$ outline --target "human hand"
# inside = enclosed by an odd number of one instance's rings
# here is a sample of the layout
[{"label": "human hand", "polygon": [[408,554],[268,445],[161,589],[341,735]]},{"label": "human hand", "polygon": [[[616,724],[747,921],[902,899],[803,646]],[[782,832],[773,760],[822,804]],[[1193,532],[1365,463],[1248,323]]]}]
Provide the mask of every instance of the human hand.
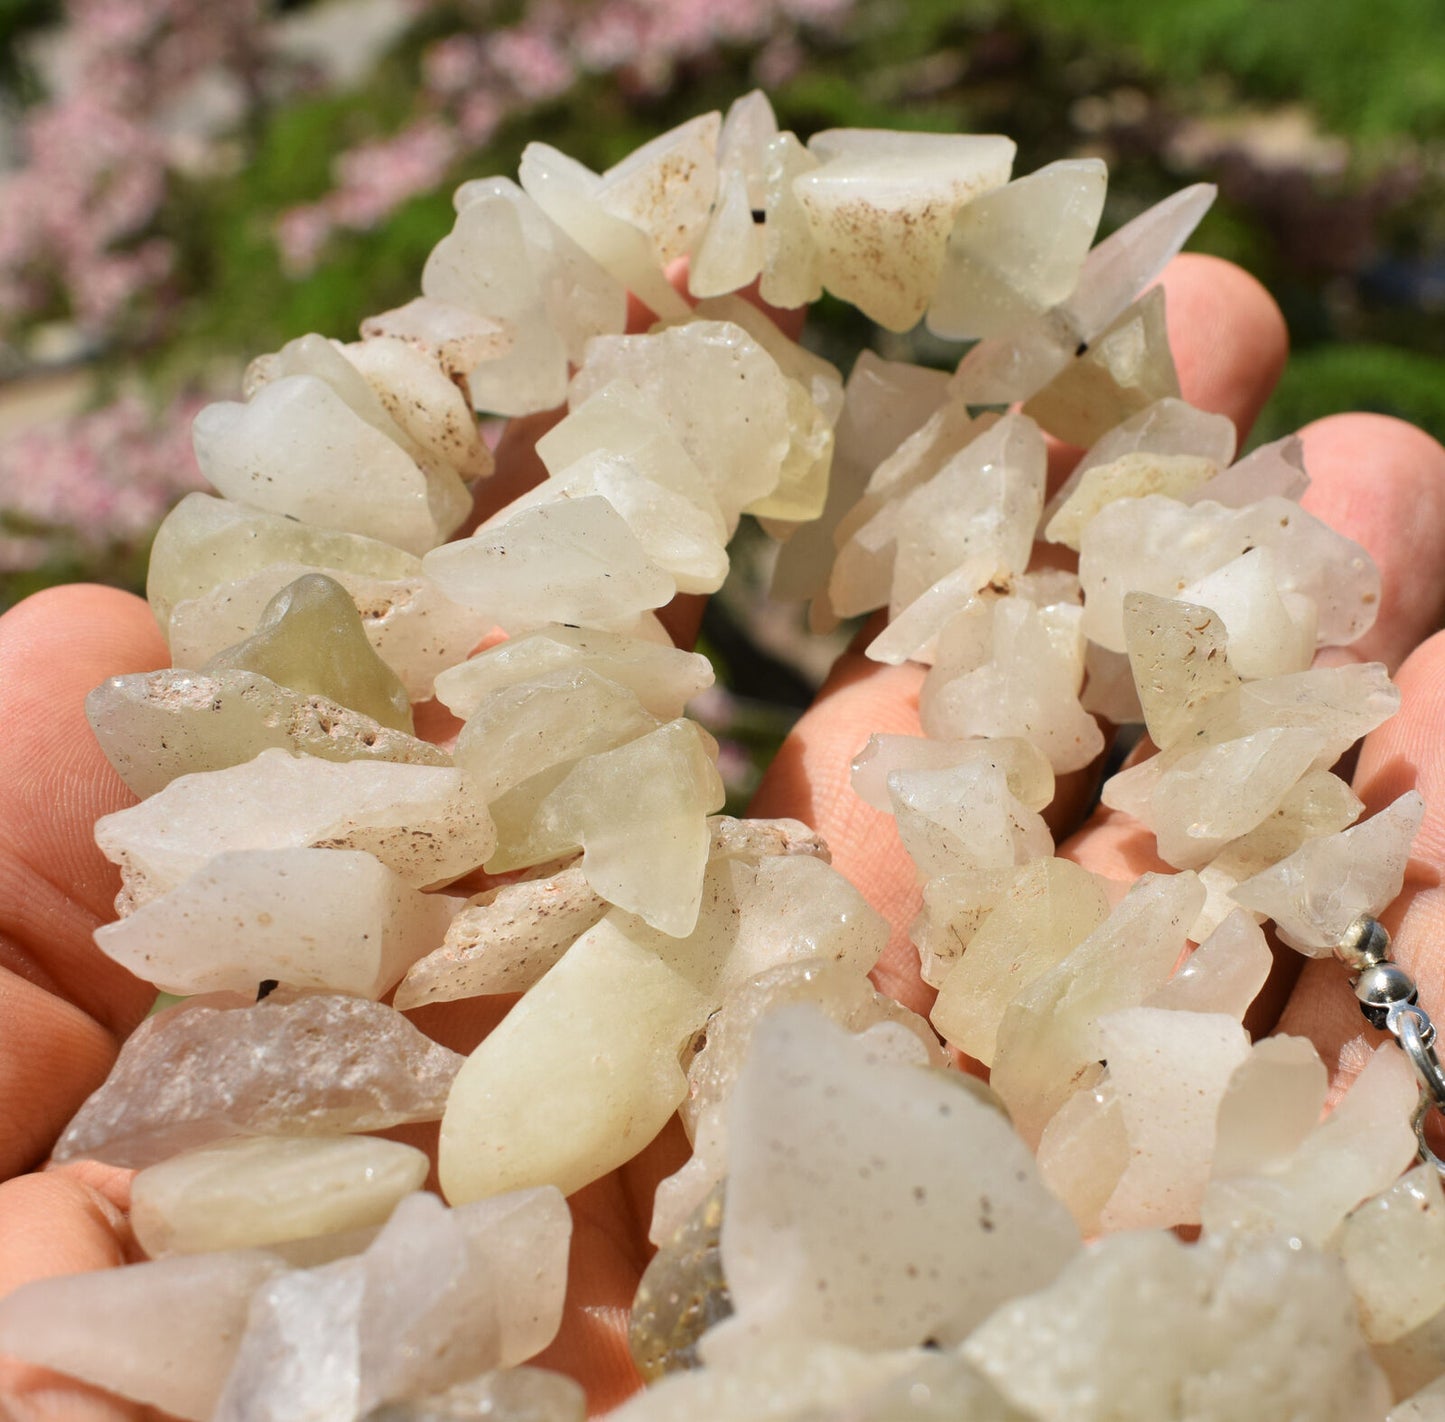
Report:
[{"label": "human hand", "polygon": [[[0,696],[17,735],[0,752],[0,778],[16,788],[2,809],[5,976],[0,987],[0,1160],[7,1173],[38,1162],[74,1107],[102,1076],[115,1041],[143,1015],[151,993],[100,956],[88,936],[107,917],[116,881],[90,840],[94,818],[129,800],[93,742],[79,709],[84,693],[105,676],[163,664],[165,652],[144,603],[104,589],[64,589],[27,603],[0,621]],[[880,667],[850,652],[783,748],[757,799],[755,814],[797,816],[818,828],[832,845],[834,862],[891,921],[895,933],[875,975],[882,988],[919,1011],[929,1005],[906,929],[918,907],[915,875],[889,819],[857,800],[848,785],[847,764],[873,731],[917,733],[918,667]],[[1304,433],[1313,486],[1305,504],[1370,549],[1385,577],[1382,620],[1350,654],[1398,665],[1438,625],[1445,600],[1445,452],[1416,430],[1377,417],[1349,416],[1322,422]],[[573,1196],[575,1227],[566,1318],[558,1341],[537,1361],[582,1378],[597,1410],[614,1404],[637,1384],[626,1354],[626,1313],[646,1258],[652,1189],[686,1154],[675,1124],[634,1162]],[[1231,416],[1244,433],[1268,394],[1285,357],[1283,321],[1261,289],[1234,267],[1186,256],[1166,274],[1173,343],[1186,399]],[[0,1293],[31,1277],[117,1263],[131,1252],[124,1225],[125,1172],[75,1165],[0,1185]],[[1445,714],[1445,644],[1436,638],[1410,657],[1400,674],[1406,707],[1366,742],[1355,783],[1372,811],[1415,782],[1431,808],[1445,801],[1445,774],[1429,734]],[[1288,954],[1260,1003],[1261,1023],[1312,1036],[1330,1062],[1362,1025],[1340,969],[1324,961],[1295,974]],[[1426,1004],[1441,1003],[1445,962],[1430,950],[1441,905],[1436,869],[1445,861],[1445,817],[1436,809],[1416,841],[1416,871],[1390,919],[1400,959],[1416,975]],[[1118,880],[1158,867],[1148,835],[1121,816],[1104,811],[1066,841],[1067,855]],[[36,1369],[0,1370],[0,1396],[22,1398],[32,1415],[108,1418],[140,1415]],[[461,1050],[478,1040],[498,1014],[497,1003],[475,1002],[424,1008],[413,1015],[426,1032]],[[521,422],[488,495],[498,502],[533,476]],[[1087,777],[1061,795],[1077,796]]]}]

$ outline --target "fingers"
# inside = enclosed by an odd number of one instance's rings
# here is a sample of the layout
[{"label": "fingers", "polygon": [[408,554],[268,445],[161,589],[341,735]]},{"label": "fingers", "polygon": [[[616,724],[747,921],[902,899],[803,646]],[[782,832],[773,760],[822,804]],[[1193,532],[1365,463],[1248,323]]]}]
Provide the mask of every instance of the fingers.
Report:
[{"label": "fingers", "polygon": [[[1418,982],[1421,1003],[1436,1021],[1445,1021],[1445,737],[1445,634],[1437,634],[1407,659],[1396,677],[1402,693],[1402,710],[1364,740],[1355,777],[1355,788],[1372,814],[1409,789],[1419,789],[1425,800],[1425,816],[1414,844],[1402,895],[1381,917],[1394,936],[1394,955]],[[1364,1032],[1375,1042],[1384,1038],[1367,1026],[1351,991],[1347,971],[1333,959],[1308,962],[1280,1020],[1278,1031],[1311,1037],[1329,1064],[1337,1061],[1342,1046]]]},{"label": "fingers", "polygon": [[154,991],[98,953],[90,934],[111,917],[119,877],[93,844],[95,818],[135,801],[105,759],[84,717],[84,695],[108,675],[165,665],[166,647],[144,602],[112,589],[82,586],[55,589],[25,601],[0,619],[0,710],[8,733],[0,745],[0,780],[9,792],[0,808],[0,1179],[41,1161],[62,1125],[108,1072],[120,1038],[130,1031],[154,1001]]}]

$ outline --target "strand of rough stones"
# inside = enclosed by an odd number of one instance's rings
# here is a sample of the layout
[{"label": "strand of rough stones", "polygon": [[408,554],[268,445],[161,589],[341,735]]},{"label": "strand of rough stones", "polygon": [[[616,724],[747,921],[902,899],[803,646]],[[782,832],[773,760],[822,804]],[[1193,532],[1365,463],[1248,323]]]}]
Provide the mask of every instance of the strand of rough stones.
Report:
[{"label": "strand of rough stones", "polygon": [[[570,1380],[522,1367],[558,1329],[571,1222],[563,1196],[630,1158],[679,1110],[695,1154],[659,1191],[632,1348],[652,1387],[614,1414],[620,1420],[1346,1418],[1445,1418],[1445,1200],[1433,1169],[1409,1171],[1416,1086],[1402,1055],[1361,1045],[1358,1082],[1324,1122],[1325,1067],[1301,1039],[1249,1040],[1240,1023],[1269,966],[1261,919],[1315,955],[1396,895],[1421,805],[1411,794],[1371,819],[1331,766],[1397,704],[1379,666],[1311,667],[1315,651],[1359,637],[1378,610],[1379,578],[1364,553],[1298,507],[1307,478],[1294,440],[1236,459],[1233,426],[1181,401],[1154,279],[1203,215],[1212,190],[1188,188],[1092,246],[1106,191],[1102,163],[1067,160],[1015,179],[1007,138],[840,130],[798,141],[757,93],[662,136],[602,175],[533,143],[519,175],[465,184],[413,302],[370,319],[349,345],[310,335],[251,365],[242,402],[210,406],[195,423],[197,456],[220,497],[190,495],[158,534],[147,588],[176,669],[107,682],[88,706],[101,745],[142,801],[96,827],[123,887],[99,947],[185,1001],[146,1022],[55,1150],[135,1167],[135,1228],[152,1262],[32,1285],[0,1304],[0,1347],[189,1419],[576,1422],[586,1402]],[[920,873],[922,975],[940,989],[931,1024],[876,995],[866,978],[888,931],[804,825],[723,818],[714,744],[684,711],[712,672],[666,639],[655,609],[723,582],[728,537],[748,512],[779,538],[778,595],[811,599],[812,625],[887,606],[872,656],[927,664],[919,737],[874,736],[853,767],[859,796],[892,814]],[[1097,719],[1144,725],[1157,753],[1111,778],[1104,800],[1140,817],[1175,872],[1123,889],[1058,858],[1039,811],[1105,744]],[[753,281],[779,307],[837,294],[883,325],[976,342],[952,376],[863,353],[846,381],[733,293]],[[568,408],[537,448],[548,477],[463,539],[472,482],[491,471],[475,418]],[[467,1060],[425,1039],[399,1008],[503,991],[524,995]],[[369,1131],[440,1118],[442,1200],[417,1190],[419,1161]],[[453,745],[418,739],[410,707],[433,694],[465,723]],[[1046,501],[1045,434],[1087,447],[1070,481]],[[989,1088],[953,1069],[934,1031],[992,1069]],[[1039,537],[1078,553],[1078,575],[1035,564]],[[648,335],[623,334],[629,289],[661,319]],[[478,868],[506,876],[470,899],[445,890]],[[693,307],[664,270],[687,255]]]}]

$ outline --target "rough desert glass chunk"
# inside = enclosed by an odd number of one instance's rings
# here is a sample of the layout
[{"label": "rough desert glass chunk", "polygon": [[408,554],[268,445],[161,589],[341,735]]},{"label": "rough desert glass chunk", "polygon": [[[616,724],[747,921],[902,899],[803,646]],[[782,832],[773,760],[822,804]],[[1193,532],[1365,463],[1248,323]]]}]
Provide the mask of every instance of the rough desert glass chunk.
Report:
[{"label": "rough desert glass chunk", "polygon": [[595,334],[622,329],[625,317],[624,293],[619,283],[596,265],[515,184],[501,177],[468,182],[458,193],[458,213],[452,230],[431,252],[422,274],[422,291],[428,299],[505,322],[512,336],[509,349],[472,371],[468,382],[475,408],[513,416],[553,408],[564,400],[569,359],[579,359],[586,339]]},{"label": "rough desert glass chunk", "polygon": [[536,1368],[520,1367],[493,1371],[455,1385],[444,1392],[385,1403],[367,1412],[361,1422],[586,1422],[587,1398],[581,1386],[565,1375]]},{"label": "rough desert glass chunk", "polygon": [[270,747],[333,761],[368,760],[431,766],[449,766],[451,757],[437,746],[389,728],[326,697],[302,695],[252,672],[229,671],[210,675],[176,669],[110,678],[86,697],[86,716],[109,762],[136,795],[149,796],[182,775],[226,768],[250,761]]},{"label": "rough desert glass chunk", "polygon": [[1224,1014],[1140,1006],[1103,1015],[1098,1028],[1128,1145],[1128,1162],[1100,1216],[1103,1230],[1162,1228],[1198,1223],[1215,1141],[1215,1116],[1232,1074],[1249,1054],[1249,1037],[1236,1017]]},{"label": "rough desert glass chunk", "polygon": [[1039,314],[1063,301],[1072,292],[1101,216],[1107,181],[1106,165],[1099,158],[1058,161],[973,199],[959,213],[948,238],[943,266],[927,315],[928,330],[947,339],[976,339],[1006,335],[1019,319]]},{"label": "rough desert glass chunk", "polygon": [[258,1251],[201,1255],[47,1278],[29,1283],[0,1301],[0,1352],[36,1365],[48,1366],[191,1422],[209,1422],[243,1334],[251,1294],[284,1267],[278,1258]]},{"label": "rough desert glass chunk", "polygon": [[1075,357],[1079,343],[1093,341],[1154,280],[1183,245],[1212,202],[1216,189],[1201,183],[1175,193],[1127,223],[1095,247],[1085,259],[1077,285],[1068,300],[1020,326],[1004,337],[981,341],[961,362],[951,384],[956,394],[974,404],[1009,404],[1030,398]]},{"label": "rough desert glass chunk", "polygon": [[321,574],[307,574],[284,587],[267,605],[252,635],[214,655],[201,670],[212,675],[233,671],[250,672],[305,695],[327,697],[394,730],[411,733],[413,725],[409,699],[400,679],[378,656],[367,639],[359,614],[347,591],[333,579]]},{"label": "rough desert glass chunk", "polygon": [[1262,497],[1279,497],[1298,502],[1311,483],[1304,462],[1303,443],[1298,435],[1290,435],[1260,447],[1219,473],[1198,491],[1197,497],[1234,507],[1241,507]]},{"label": "rough desert glass chunk", "polygon": [[509,323],[487,317],[452,304],[420,296],[400,306],[362,319],[361,335],[368,340],[378,336],[399,338],[434,360],[439,370],[461,390],[467,389],[472,372],[485,361],[501,357],[512,347],[514,337]]},{"label": "rough desert glass chunk", "polygon": [[1110,904],[1101,879],[1069,861],[1050,857],[1026,865],[968,943],[967,950],[943,979],[930,1019],[948,1042],[988,1066],[993,1062],[998,1026],[1010,1001],[1067,956],[1107,918]]},{"label": "rough desert glass chunk", "polygon": [[600,198],[601,176],[547,144],[532,142],[523,151],[518,170],[519,184],[549,219],[623,290],[632,292],[658,316],[665,319],[687,316],[687,304],[665,278],[657,249],[649,233],[605,208]]},{"label": "rough desert glass chunk", "polygon": [[768,145],[778,134],[777,120],[765,93],[755,90],[733,102],[724,118],[717,145],[718,197],[689,267],[689,292],[703,298],[743,289],[759,277],[765,258],[765,226],[754,221],[753,212],[764,213],[767,196],[766,159]]},{"label": "rough desert glass chunk", "polygon": [[1047,1122],[1076,1088],[1092,1085],[1089,1075],[1106,1056],[1099,1037],[1099,1019],[1106,1013],[1138,1005],[1168,978],[1185,945],[1185,934],[1202,904],[1203,892],[1195,874],[1184,872],[1173,875],[1144,874],[1106,921],[1065,958],[1012,1000],[999,1026],[991,1083],[1008,1108],[1016,1129],[1029,1143],[1037,1142]]},{"label": "rough desert glass chunk", "polygon": [[1129,1162],[1129,1144],[1120,1107],[1109,1078],[1105,1073],[1090,1087],[1075,1092],[1050,1119],[1041,1136],[1036,1155],[1042,1179],[1066,1206],[1086,1240],[1102,1233],[1101,1215]]},{"label": "rough desert glass chunk", "polygon": [[233,850],[216,855],[174,889],[117,922],[94,931],[100,951],[168,992],[186,996],[218,990],[253,991],[258,983],[269,979],[298,988],[346,992],[377,999],[398,981],[412,962],[442,943],[449,920],[462,901],[445,895],[419,893],[369,853],[351,849]]},{"label": "rough desert glass chunk", "polygon": [[935,290],[955,217],[969,200],[1008,181],[1015,150],[1014,142],[1004,137],[840,129],[817,133],[808,145],[822,165],[793,179],[793,191],[807,218],[819,259],[822,285],[891,331],[907,330],[923,316]]},{"label": "rough desert glass chunk", "polygon": [[437,678],[436,697],[463,721],[473,717],[491,694],[560,669],[585,668],[632,690],[649,713],[665,721],[678,717],[689,700],[714,682],[713,668],[706,657],[670,646],[596,630],[552,624],[504,641],[466,661],[455,664]]},{"label": "rough desert glass chunk", "polygon": [[1048,521],[1044,533],[1048,541],[1062,544],[1077,552],[1083,530],[1102,508],[1119,498],[1159,494],[1178,499],[1209,482],[1218,472],[1218,466],[1201,456],[1132,451],[1109,462],[1088,467]]},{"label": "rough desert glass chunk", "polygon": [[774,492],[791,446],[787,377],[760,343],[741,327],[728,322],[691,320],[649,336],[601,337],[589,344],[585,362],[572,381],[567,401],[573,410],[610,384],[661,419],[702,471],[720,505],[730,533],[742,509]]},{"label": "rough desert glass chunk", "polygon": [[890,813],[893,807],[887,780],[896,771],[944,769],[976,760],[1003,768],[1010,792],[1030,810],[1042,811],[1054,797],[1055,775],[1045,756],[1028,740],[1017,737],[994,737],[973,739],[943,740],[914,736],[874,734],[851,763],[851,783],[856,795],[875,808]]},{"label": "rough desert glass chunk", "polygon": [[891,614],[899,613],[942,577],[964,567],[976,590],[1026,569],[1043,503],[1046,455],[1042,434],[1029,418],[1013,413],[970,443],[925,484],[906,495],[897,507],[896,536],[897,552],[889,598]]},{"label": "rough desert glass chunk", "polygon": [[1356,916],[1380,913],[1401,891],[1412,842],[1424,815],[1423,798],[1412,790],[1368,820],[1332,835],[1309,840],[1286,858],[1230,891],[1236,902],[1272,918],[1285,942],[1311,957],[1328,957]]},{"label": "rough desert glass chunk", "polygon": [[221,1010],[198,1003],[180,1005],[148,1018],[126,1041],[107,1081],[89,1098],[64,1131],[53,1153],[55,1160],[90,1157],[129,1168],[143,1168],[183,1151],[238,1135],[290,1134],[307,1136],[373,1131],[408,1122],[439,1119],[462,1057],[425,1037],[399,1011],[359,997],[313,994],[289,1002],[266,1000],[254,1006]]},{"label": "rough desert glass chunk", "polygon": [[[609,917],[582,935],[469,1057],[451,1092],[441,1130],[439,1172],[446,1198],[458,1203],[547,1182],[569,1194],[631,1158],[661,1130],[687,1090],[678,1055],[687,1038],[706,1018],[712,1004],[688,979],[629,938]],[[537,1111],[538,1100],[550,1103],[546,1113]]]},{"label": "rough desert glass chunk", "polygon": [[732,1098],[728,1182],[722,1237],[723,1265],[737,1312],[706,1335],[700,1348],[710,1366],[745,1356],[765,1343],[828,1341],[875,1349],[960,1341],[1001,1302],[1048,1283],[1078,1248],[1077,1233],[1062,1206],[1043,1187],[1031,1157],[987,1096],[960,1076],[876,1061],[865,1040],[852,1038],[810,1007],[782,1007],[759,1025]]},{"label": "rough desert glass chunk", "polygon": [[639,147],[603,173],[595,195],[605,210],[649,234],[662,264],[691,253],[704,230],[717,193],[717,155],[722,115],[712,112],[695,117]]},{"label": "rough desert glass chunk", "polygon": [[446,537],[430,508],[426,475],[399,445],[366,422],[328,383],[312,375],[286,376],[262,387],[250,403],[216,402],[197,414],[193,427],[197,459],[205,476],[223,495],[316,525],[374,537],[419,555]]},{"label": "rough desert glass chunk", "polygon": [[1340,1255],[1361,1316],[1362,1328],[1372,1343],[1392,1343],[1445,1310],[1445,1196],[1438,1171],[1429,1161],[1406,1173],[1386,1191],[1363,1204],[1345,1219],[1331,1247]]},{"label": "rough desert glass chunk", "polygon": [[1180,397],[1180,386],[1167,336],[1164,289],[1157,286],[1131,305],[1023,407],[1046,430],[1068,443],[1088,447],[1123,420],[1162,399]]},{"label": "rough desert glass chunk", "polygon": [[587,624],[629,617],[667,603],[676,591],[673,579],[655,565],[624,520],[604,498],[590,495],[502,513],[472,536],[437,548],[423,560],[424,570],[453,600],[486,613],[497,624],[512,633],[552,622]]},{"label": "rough desert glass chunk", "polygon": [[367,850],[416,889],[448,882],[480,866],[492,851],[497,837],[483,806],[457,769],[368,762],[336,763],[270,749],[246,765],[177,780],[141,804],[102,818],[96,825],[97,845],[121,869],[123,889],[118,905],[125,912],[169,891],[219,853],[241,849],[336,848]]},{"label": "rough desert glass chunk", "polygon": [[1270,946],[1258,924],[1245,911],[1236,908],[1206,934],[1199,929],[1199,920],[1189,934],[1200,944],[1167,982],[1145,1000],[1144,1006],[1199,1013],[1223,1013],[1240,1022],[1267,979],[1273,960]]},{"label": "rough desert glass chunk", "polygon": [[1242,680],[1229,661],[1229,636],[1219,617],[1207,607],[1144,592],[1131,592],[1123,601],[1123,626],[1129,662],[1150,738],[1162,752],[1188,739],[1227,693],[1240,687]]},{"label": "rough desert glass chunk", "polygon": [[430,1166],[424,1153],[409,1146],[365,1136],[319,1138],[262,1136],[224,1142],[181,1154],[141,1171],[132,1182],[130,1220],[138,1242],[150,1257],[259,1247],[382,1224],[402,1198],[421,1187]]},{"label": "rough desert glass chunk", "polygon": [[1383,1416],[1390,1396],[1384,1377],[1367,1350],[1338,1262],[1292,1239],[1207,1240],[1189,1246],[1162,1230],[1111,1235],[1081,1254],[1048,1289],[1005,1305],[964,1343],[962,1353],[1013,1403],[1041,1422],[1226,1422],[1243,1417],[1308,1418],[1313,1422],[1351,1422]]},{"label": "rough desert glass chunk", "polygon": [[1417,1143],[1409,1120],[1420,1095],[1416,1078],[1405,1055],[1389,1044],[1375,1050],[1343,1099],[1323,1123],[1317,1120],[1327,1084],[1326,1072],[1308,1041],[1275,1037],[1256,1044],[1231,1079],[1217,1116],[1218,1146],[1201,1213],[1206,1232],[1292,1235],[1321,1247],[1360,1202],[1388,1188],[1417,1155]]},{"label": "rough desert glass chunk", "polygon": [[1215,610],[1228,630],[1231,664],[1245,678],[1262,678],[1305,670],[1310,666],[1318,639],[1318,611],[1312,598],[1285,588],[1286,577],[1275,554],[1269,548],[1254,548],[1193,582],[1181,591],[1181,597]]},{"label": "rough desert glass chunk", "polygon": [[809,218],[795,190],[796,180],[820,167],[819,161],[792,132],[782,132],[768,141],[764,151],[764,260],[759,292],[767,303],[785,310],[809,304],[822,295],[821,256],[813,238]]}]

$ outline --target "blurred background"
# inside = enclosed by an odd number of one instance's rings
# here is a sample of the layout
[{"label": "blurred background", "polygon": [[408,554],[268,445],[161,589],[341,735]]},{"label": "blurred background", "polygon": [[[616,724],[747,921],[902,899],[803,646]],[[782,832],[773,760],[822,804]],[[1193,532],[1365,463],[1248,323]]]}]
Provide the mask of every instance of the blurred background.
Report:
[{"label": "blurred background", "polygon": [[[310,330],[349,338],[363,315],[410,299],[426,254],[451,224],[450,191],[465,178],[514,172],[523,144],[537,137],[600,169],[663,129],[761,85],[785,128],[894,127],[1007,133],[1020,143],[1016,175],[1063,156],[1102,155],[1112,171],[1102,234],[1188,181],[1216,181],[1221,197],[1191,245],[1235,259],[1267,283],[1288,316],[1296,354],[1254,440],[1271,439],[1325,413],[1358,407],[1399,414],[1445,438],[1445,20],[1432,0],[1196,0],[1184,7],[1147,0],[268,0],[0,0],[0,608],[42,586],[83,576],[140,589],[149,539],[168,506],[200,482],[189,448],[189,415],[208,398],[234,395],[245,360]],[[765,603],[766,549],[752,539],[704,631],[728,683],[712,713],[727,737],[735,799],[745,795],[759,760],[809,695],[836,647],[807,640],[793,611]],[[846,367],[863,342],[891,356],[952,365],[959,349],[874,331],[826,298],[811,324],[811,343]]]}]

